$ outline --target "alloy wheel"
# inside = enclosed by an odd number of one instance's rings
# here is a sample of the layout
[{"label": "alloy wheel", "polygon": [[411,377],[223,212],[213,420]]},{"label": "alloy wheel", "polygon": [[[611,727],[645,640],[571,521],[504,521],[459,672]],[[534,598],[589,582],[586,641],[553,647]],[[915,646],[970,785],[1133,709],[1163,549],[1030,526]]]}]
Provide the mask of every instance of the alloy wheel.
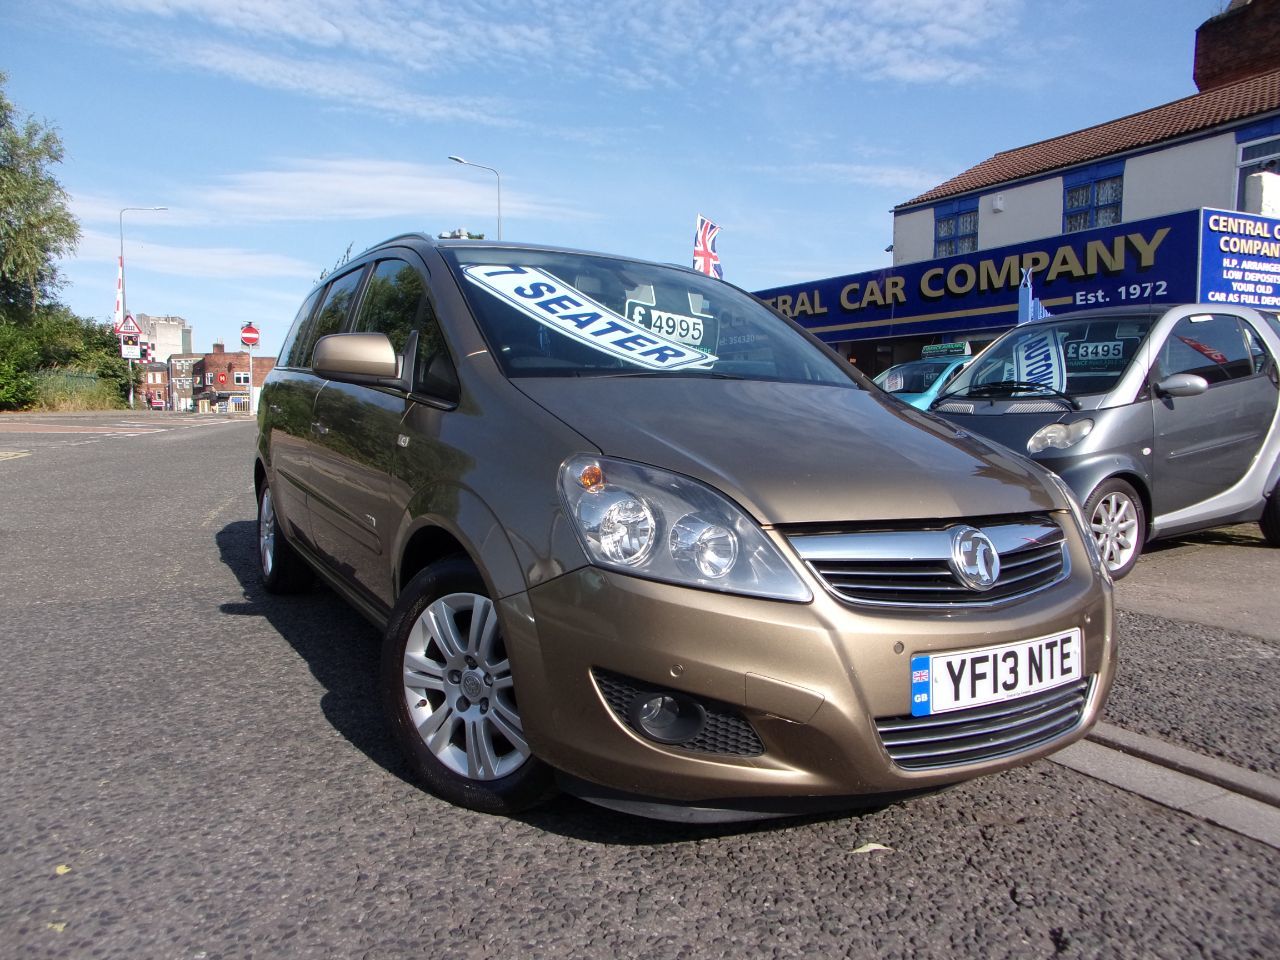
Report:
[{"label": "alloy wheel", "polygon": [[1101,498],[1095,506],[1091,520],[1091,529],[1097,543],[1099,551],[1109,570],[1114,571],[1124,568],[1133,560],[1139,547],[1138,536],[1138,514],[1134,502],[1123,493],[1112,491]]},{"label": "alloy wheel", "polygon": [[403,661],[403,687],[410,720],[427,748],[439,761],[456,774],[474,781],[496,780],[515,772],[532,754],[524,735],[514,694],[514,686],[495,607],[489,598],[473,593],[455,593],[440,598],[425,608],[415,623],[406,644]]},{"label": "alloy wheel", "polygon": [[275,563],[275,549],[276,527],[272,496],[269,487],[263,491],[260,507],[258,527],[258,536],[261,568],[264,575],[270,577],[273,571]]}]

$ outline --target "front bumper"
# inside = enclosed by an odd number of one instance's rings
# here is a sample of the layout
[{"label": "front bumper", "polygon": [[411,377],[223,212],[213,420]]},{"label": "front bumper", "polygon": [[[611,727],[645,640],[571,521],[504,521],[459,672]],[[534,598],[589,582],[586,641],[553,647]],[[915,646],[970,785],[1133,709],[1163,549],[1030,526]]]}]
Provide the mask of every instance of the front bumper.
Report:
[{"label": "front bumper", "polygon": [[[932,610],[867,609],[837,600],[813,580],[814,602],[797,604],[718,594],[636,579],[587,567],[502,601],[502,613],[525,732],[536,754],[564,773],[615,792],[689,805],[734,805],[753,798],[767,800],[883,796],[927,790],[1028,762],[1080,738],[1097,719],[1112,683],[1116,654],[1111,586],[1092,574],[1079,542],[1072,547],[1071,576],[1048,589],[992,609]],[[1028,749],[996,758],[924,770],[907,769],[890,759],[875,720],[911,714],[911,655],[1011,643],[1075,627],[1082,631],[1088,692],[1076,725]],[[600,676],[620,676],[650,687],[675,690],[739,714],[758,735],[761,751],[747,755],[727,755],[656,743],[637,732],[609,703]]]}]

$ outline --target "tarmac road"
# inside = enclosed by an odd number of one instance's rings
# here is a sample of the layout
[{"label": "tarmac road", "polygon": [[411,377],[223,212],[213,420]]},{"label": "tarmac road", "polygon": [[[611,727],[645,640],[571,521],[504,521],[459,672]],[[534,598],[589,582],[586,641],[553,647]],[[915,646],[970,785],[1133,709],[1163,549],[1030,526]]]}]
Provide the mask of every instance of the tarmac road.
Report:
[{"label": "tarmac road", "polygon": [[[0,547],[3,551],[4,708],[0,715],[0,955],[7,957],[486,957],[518,955],[580,957],[1272,957],[1280,955],[1280,857],[1273,847],[1047,761],[871,813],[722,828],[689,828],[623,817],[566,797],[522,819],[493,818],[448,807],[406,781],[373,701],[376,632],[327,591],[286,599],[263,594],[254,577],[254,510],[249,469],[254,427],[243,419],[145,415],[0,419]],[[1278,649],[1271,572],[1280,553],[1210,536],[1151,553],[1121,585],[1123,665],[1108,721],[1250,770],[1276,772],[1276,690],[1269,677]],[[94,431],[32,432],[55,423]]]}]

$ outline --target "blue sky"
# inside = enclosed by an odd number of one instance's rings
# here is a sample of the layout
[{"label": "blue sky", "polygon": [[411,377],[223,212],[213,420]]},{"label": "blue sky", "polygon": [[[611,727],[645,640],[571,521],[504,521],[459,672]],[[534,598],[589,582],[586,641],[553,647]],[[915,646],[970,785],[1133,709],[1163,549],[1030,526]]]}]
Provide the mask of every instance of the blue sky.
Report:
[{"label": "blue sky", "polygon": [[450,153],[500,170],[504,239],[575,246],[688,264],[697,213],[717,220],[726,279],[750,290],[874,268],[890,263],[891,208],[993,154],[1190,95],[1195,28],[1225,6],[1224,0],[665,0],[570,2],[547,0],[45,0],[0,0],[0,65],[17,108],[57,126],[67,153],[57,172],[84,232],[76,256],[64,263],[65,301],[81,315],[107,320],[113,309],[121,207],[164,205],[168,212],[124,214],[125,263],[130,311],[183,316],[193,325],[198,352],[218,339],[235,345],[241,324],[254,321],[274,354],[306,290],[351,245],[354,253],[398,232],[467,229],[496,236],[497,182],[492,173],[448,162]]}]

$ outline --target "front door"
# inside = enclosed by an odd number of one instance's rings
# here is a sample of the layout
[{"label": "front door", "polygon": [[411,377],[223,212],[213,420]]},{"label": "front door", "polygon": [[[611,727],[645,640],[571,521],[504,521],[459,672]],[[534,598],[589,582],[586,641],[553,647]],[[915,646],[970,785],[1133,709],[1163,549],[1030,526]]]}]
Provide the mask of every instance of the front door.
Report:
[{"label": "front door", "polygon": [[1223,492],[1243,477],[1259,450],[1275,415],[1277,395],[1270,359],[1243,320],[1228,314],[1203,314],[1181,319],[1160,347],[1151,379],[1156,382],[1175,373],[1187,373],[1203,377],[1210,384],[1207,391],[1195,397],[1153,397],[1155,434],[1153,449],[1153,507],[1157,516],[1186,508]]}]

